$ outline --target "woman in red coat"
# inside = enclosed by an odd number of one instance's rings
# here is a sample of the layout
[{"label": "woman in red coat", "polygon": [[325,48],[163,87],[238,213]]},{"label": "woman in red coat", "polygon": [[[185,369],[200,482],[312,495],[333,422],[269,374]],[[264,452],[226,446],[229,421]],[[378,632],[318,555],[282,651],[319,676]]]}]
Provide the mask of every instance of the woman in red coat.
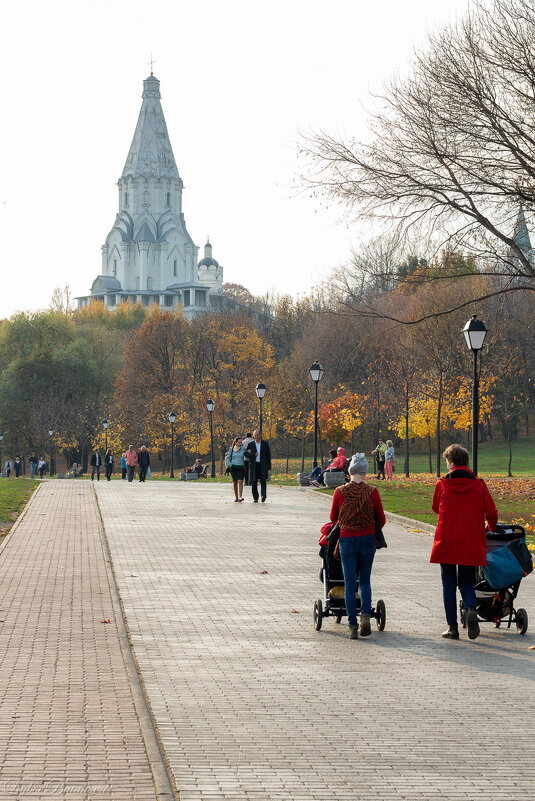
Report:
[{"label": "woman in red coat", "polygon": [[498,515],[496,507],[484,481],[476,477],[468,467],[469,452],[459,444],[449,446],[443,453],[449,472],[436,483],[432,506],[433,510],[439,515],[430,561],[441,565],[443,595],[446,618],[449,627],[441,636],[451,639],[459,639],[456,590],[458,585],[466,612],[466,620],[469,639],[475,639],[480,633],[476,609],[476,598],[474,588],[475,566],[486,566],[486,551],[485,518],[490,529],[494,530],[497,523]]}]

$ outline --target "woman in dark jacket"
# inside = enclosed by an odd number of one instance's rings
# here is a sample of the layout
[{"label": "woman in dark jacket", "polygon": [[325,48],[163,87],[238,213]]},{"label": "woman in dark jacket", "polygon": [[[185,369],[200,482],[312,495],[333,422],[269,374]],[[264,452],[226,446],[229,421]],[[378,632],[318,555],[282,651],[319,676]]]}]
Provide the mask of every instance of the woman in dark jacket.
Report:
[{"label": "woman in dark jacket", "polygon": [[113,463],[114,463],[112,451],[110,447],[106,452],[104,460],[106,477],[107,480],[110,481],[113,470]]},{"label": "woman in dark jacket", "polygon": [[430,561],[441,565],[444,606],[448,628],[441,636],[450,639],[459,639],[457,616],[457,585],[460,591],[466,611],[466,620],[469,639],[476,639],[480,632],[477,616],[474,585],[475,567],[486,565],[486,548],[485,519],[491,530],[495,529],[498,517],[496,506],[484,481],[476,477],[468,467],[469,451],[457,444],[452,444],[443,453],[449,472],[437,482],[432,503],[433,511],[439,515]]}]

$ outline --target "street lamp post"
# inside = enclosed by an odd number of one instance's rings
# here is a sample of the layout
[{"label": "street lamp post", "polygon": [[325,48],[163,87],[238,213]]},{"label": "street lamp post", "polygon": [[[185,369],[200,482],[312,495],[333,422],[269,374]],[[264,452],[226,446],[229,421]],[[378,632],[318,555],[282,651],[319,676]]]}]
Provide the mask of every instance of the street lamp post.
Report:
[{"label": "street lamp post", "polygon": [[215,478],[215,461],[214,452],[213,429],[213,425],[212,418],[213,412],[215,408],[215,403],[213,399],[209,398],[206,402],[206,407],[209,414],[210,435],[211,449],[211,478]]},{"label": "street lamp post", "polygon": [[2,459],[1,444],[3,440],[4,436],[3,433],[0,433],[0,473],[3,472]]},{"label": "street lamp post", "polygon": [[259,428],[260,434],[261,439],[262,437],[262,402],[266,392],[266,386],[261,382],[259,382],[255,389],[256,394],[260,402]]},{"label": "street lamp post", "polygon": [[54,432],[54,428],[50,427],[48,432],[50,437],[50,462],[49,473],[49,477],[52,477],[53,472],[52,463],[52,439]]},{"label": "street lamp post", "polygon": [[176,418],[175,413],[171,412],[169,415],[169,420],[171,424],[171,463],[170,478],[174,479],[174,425]]},{"label": "street lamp post", "polygon": [[477,365],[477,358],[478,352],[482,349],[487,332],[487,328],[483,322],[477,318],[477,315],[473,315],[471,319],[464,326],[463,331],[467,345],[473,351],[473,375],[472,398],[472,471],[476,476],[478,472],[478,449],[479,405],[479,381]]},{"label": "street lamp post", "polygon": [[107,419],[102,420],[102,424],[105,430],[105,451],[107,454],[108,446],[107,433],[109,425],[109,423]]},{"label": "street lamp post", "polygon": [[309,371],[311,378],[315,384],[315,394],[314,417],[314,440],[313,463],[313,469],[318,466],[317,454],[318,416],[318,385],[323,376],[324,370],[323,366],[317,361],[309,368]]}]

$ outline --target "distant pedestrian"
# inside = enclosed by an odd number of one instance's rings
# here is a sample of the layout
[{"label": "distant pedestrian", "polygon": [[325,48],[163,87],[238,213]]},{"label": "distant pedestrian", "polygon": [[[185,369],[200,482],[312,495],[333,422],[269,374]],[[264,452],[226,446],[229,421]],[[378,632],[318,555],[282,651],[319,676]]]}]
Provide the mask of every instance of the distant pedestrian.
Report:
[{"label": "distant pedestrian", "polygon": [[14,465],[15,473],[15,474],[17,478],[21,476],[22,470],[22,463],[20,457],[16,457]]},{"label": "distant pedestrian", "polygon": [[32,478],[34,478],[36,474],[38,467],[38,460],[37,458],[33,453],[29,460],[31,475]]},{"label": "distant pedestrian", "polygon": [[127,475],[127,470],[126,453],[123,452],[122,456],[121,457],[121,462],[122,480],[125,480]]},{"label": "distant pedestrian", "polygon": [[94,480],[95,471],[97,475],[97,481],[101,480],[100,479],[100,471],[102,464],[102,458],[99,451],[99,448],[97,447],[91,457],[90,465],[92,469],[91,480]]},{"label": "distant pedestrian", "polygon": [[41,480],[42,478],[46,468],[46,462],[41,455],[38,460],[38,469]]},{"label": "distant pedestrian", "polygon": [[247,446],[246,452],[249,456],[251,486],[252,490],[253,502],[257,503],[259,498],[258,489],[258,481],[260,481],[261,489],[261,500],[263,504],[266,500],[267,496],[267,481],[271,468],[271,456],[269,442],[262,439],[259,430],[255,430],[253,433],[254,440]]},{"label": "distant pedestrian", "polygon": [[386,476],[388,480],[393,480],[393,470],[395,459],[395,452],[392,440],[386,440],[385,461],[385,468]]},{"label": "distant pedestrian", "polygon": [[5,462],[4,467],[4,472],[6,473],[6,477],[9,478],[12,470],[13,469],[13,465],[12,461],[8,458]]},{"label": "distant pedestrian", "polygon": [[137,455],[139,478],[140,482],[144,483],[147,475],[147,471],[150,470],[150,455],[145,445],[142,445]]},{"label": "distant pedestrian", "polygon": [[127,452],[125,452],[125,459],[127,467],[127,472],[128,482],[132,482],[135,476],[135,470],[138,460],[137,454],[134,449],[133,445],[129,445]]},{"label": "distant pedestrian", "polygon": [[377,469],[377,474],[376,478],[379,480],[385,480],[385,453],[387,447],[383,439],[379,438],[377,447],[372,451],[372,455],[375,455],[376,459]]},{"label": "distant pedestrian", "polygon": [[447,447],[443,454],[449,472],[437,482],[432,503],[432,510],[439,515],[431,554],[430,563],[440,563],[445,613],[448,629],[441,634],[443,638],[459,640],[457,616],[457,587],[459,587],[465,610],[468,637],[475,640],[480,632],[476,609],[475,580],[475,566],[486,566],[486,547],[485,518],[490,529],[494,531],[498,518],[497,509],[485,482],[477,477],[468,467],[469,452],[457,443]]},{"label": "distant pedestrian", "polygon": [[233,483],[233,488],[235,496],[235,503],[243,502],[243,487],[245,471],[245,466],[244,457],[246,450],[241,437],[236,437],[233,442],[226,457],[226,463],[230,471]]},{"label": "distant pedestrian", "polygon": [[113,470],[114,459],[113,458],[112,450],[109,448],[106,452],[104,460],[105,466],[106,481],[110,481]]},{"label": "distant pedestrian", "polygon": [[[244,482],[245,486],[250,486],[250,463],[247,459],[244,462]],[[246,450],[250,443],[254,441],[254,439],[251,432],[248,432],[245,438],[243,438],[242,443]]]}]

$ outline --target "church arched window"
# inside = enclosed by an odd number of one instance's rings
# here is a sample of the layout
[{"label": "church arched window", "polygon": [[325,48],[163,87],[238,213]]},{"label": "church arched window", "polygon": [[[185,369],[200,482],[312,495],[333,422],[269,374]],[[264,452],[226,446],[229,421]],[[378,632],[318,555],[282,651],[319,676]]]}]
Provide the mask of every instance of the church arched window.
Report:
[{"label": "church arched window", "polygon": [[117,274],[117,259],[114,259],[113,271],[113,275],[116,276]]},{"label": "church arched window", "polygon": [[177,274],[177,261],[178,260],[174,259],[173,266],[173,274],[176,278]]},{"label": "church arched window", "polygon": [[169,192],[167,192],[167,206],[170,206],[171,204],[171,193]]},{"label": "church arched window", "polygon": [[128,207],[128,194],[127,190],[124,194],[124,203],[125,207]]},{"label": "church arched window", "polygon": [[144,205],[150,205],[150,195],[148,190],[145,190],[144,193]]}]

